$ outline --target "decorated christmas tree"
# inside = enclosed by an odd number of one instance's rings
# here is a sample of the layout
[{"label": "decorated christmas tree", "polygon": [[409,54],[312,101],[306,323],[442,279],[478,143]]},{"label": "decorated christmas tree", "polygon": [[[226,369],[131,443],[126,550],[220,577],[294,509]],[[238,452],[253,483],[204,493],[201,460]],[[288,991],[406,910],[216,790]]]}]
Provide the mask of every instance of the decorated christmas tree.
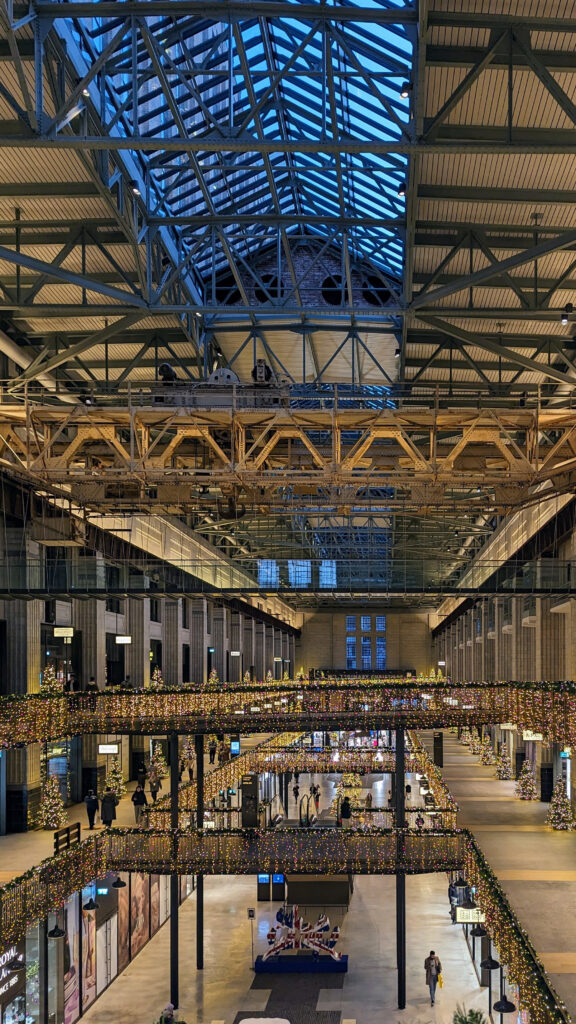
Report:
[{"label": "decorated christmas tree", "polygon": [[63,694],[63,685],[62,680],[57,678],[55,669],[52,663],[48,663],[45,667],[42,673],[40,690],[41,694],[56,696]]},{"label": "decorated christmas tree", "polygon": [[159,778],[165,777],[168,773],[168,766],[162,751],[162,747],[160,743],[154,744],[153,753],[150,762],[150,773],[154,774]]},{"label": "decorated christmas tree", "polygon": [[251,680],[250,672],[246,671],[243,678],[245,684],[250,684]]},{"label": "decorated christmas tree", "polygon": [[269,684],[273,682],[273,675],[271,670],[268,670],[267,674],[266,675],[266,682]]},{"label": "decorated christmas tree", "polygon": [[506,749],[504,748],[496,760],[496,770],[498,779],[503,780],[510,780],[512,777],[512,765],[510,757]]},{"label": "decorated christmas tree", "polygon": [[496,761],[496,757],[488,736],[485,736],[482,741],[482,745],[480,753],[480,760],[483,765],[493,765]]},{"label": "decorated christmas tree", "polygon": [[516,783],[516,796],[524,800],[533,800],[537,799],[537,791],[534,768],[530,761],[525,760]]},{"label": "decorated christmas tree", "polygon": [[208,684],[219,684],[219,678],[215,668],[210,671],[208,678]]},{"label": "decorated christmas tree", "polygon": [[159,688],[164,686],[164,682],[161,669],[157,665],[153,672],[151,682],[153,686]]},{"label": "decorated christmas tree", "polygon": [[118,799],[121,799],[125,794],[127,790],[123,775],[121,764],[119,758],[115,757],[111,761],[105,782],[105,788],[110,787],[113,791]]},{"label": "decorated christmas tree", "polygon": [[469,746],[471,741],[471,737],[470,730],[466,727],[464,727],[461,732],[460,738],[460,742],[465,746]]},{"label": "decorated christmas tree", "polygon": [[188,737],[183,747],[182,752],[182,756],[186,763],[194,762],[195,756],[195,748],[194,743],[190,737]]},{"label": "decorated christmas tree", "polygon": [[55,775],[49,775],[42,789],[40,806],[36,822],[39,826],[45,829],[53,830],[61,828],[68,823],[68,817],[61,794],[59,780]]},{"label": "decorated christmas tree", "polygon": [[482,747],[482,742],[476,730],[471,731],[470,748],[472,753],[477,755],[481,753]]},{"label": "decorated christmas tree", "polygon": [[564,780],[560,778],[556,784],[546,819],[546,824],[557,830],[561,830],[568,831],[572,830],[574,823],[574,817],[570,801],[566,793],[566,785]]}]

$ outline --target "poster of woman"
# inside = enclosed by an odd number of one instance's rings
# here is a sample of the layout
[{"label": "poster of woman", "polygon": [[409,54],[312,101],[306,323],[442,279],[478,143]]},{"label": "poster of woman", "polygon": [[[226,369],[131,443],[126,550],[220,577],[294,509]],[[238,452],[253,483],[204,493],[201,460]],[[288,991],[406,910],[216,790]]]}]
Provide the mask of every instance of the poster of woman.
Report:
[{"label": "poster of woman", "polygon": [[117,938],[118,944],[117,948],[118,952],[118,971],[120,972],[128,965],[130,957],[130,938],[129,934],[130,926],[130,905],[129,898],[130,888],[129,884],[130,880],[130,874],[121,873],[120,877],[126,884],[126,886],[117,890],[118,898],[118,925]]},{"label": "poster of woman", "polygon": [[160,888],[158,875],[151,875],[150,888],[150,934],[154,936],[160,925]]},{"label": "poster of woman", "polygon": [[135,872],[132,876],[131,895],[131,954],[132,958],[137,954],[149,938],[149,876]]},{"label": "poster of woman", "polygon": [[[96,929],[95,912],[82,910],[82,1006],[83,1012],[96,999]],[[86,903],[93,894],[92,888],[88,887],[82,891],[82,905]]]},{"label": "poster of woman", "polygon": [[79,976],[79,916],[78,911],[79,901],[78,894],[74,893],[66,902],[64,909],[64,1024],[73,1024],[80,1016]]}]

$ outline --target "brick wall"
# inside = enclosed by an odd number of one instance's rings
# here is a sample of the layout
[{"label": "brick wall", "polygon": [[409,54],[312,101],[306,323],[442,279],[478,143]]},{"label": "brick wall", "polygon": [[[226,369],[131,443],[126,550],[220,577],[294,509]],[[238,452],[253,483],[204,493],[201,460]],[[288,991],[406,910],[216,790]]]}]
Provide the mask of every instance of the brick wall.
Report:
[{"label": "brick wall", "polygon": [[[364,635],[360,629],[360,615],[371,615],[372,625],[371,634],[374,666],[375,638],[384,634],[375,632],[375,615],[386,615],[387,669],[414,669],[418,672],[425,672],[434,666],[430,622],[431,611],[425,609],[420,611],[400,610],[389,611],[385,608],[367,608],[357,607],[342,611],[305,613],[301,637],[296,646],[296,668],[323,667],[345,668],[346,664],[346,636],[352,635],[346,631],[346,616],[356,614],[357,622],[356,637]],[[357,642],[357,667],[361,667],[360,646]]]}]

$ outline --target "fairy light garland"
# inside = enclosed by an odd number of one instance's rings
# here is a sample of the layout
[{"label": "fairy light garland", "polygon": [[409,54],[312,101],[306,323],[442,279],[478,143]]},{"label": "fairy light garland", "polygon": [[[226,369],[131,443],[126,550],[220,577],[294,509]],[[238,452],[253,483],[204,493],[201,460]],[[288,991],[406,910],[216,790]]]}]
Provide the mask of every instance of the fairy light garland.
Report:
[{"label": "fairy light garland", "polygon": [[381,680],[348,680],[307,683],[278,681],[256,686],[218,683],[218,687],[163,687],[95,694],[76,694],[58,697],[40,694],[16,695],[0,698],[0,748],[58,739],[85,733],[162,733],[172,729],[189,732],[221,732],[257,730],[281,731],[301,720],[303,729],[313,723],[328,727],[340,722],[368,728],[394,727],[396,717],[401,713],[404,728],[450,727],[505,721],[514,722],[518,728],[543,732],[550,739],[576,746],[576,686],[572,683],[545,683],[481,684],[453,687],[448,680],[400,678]]}]

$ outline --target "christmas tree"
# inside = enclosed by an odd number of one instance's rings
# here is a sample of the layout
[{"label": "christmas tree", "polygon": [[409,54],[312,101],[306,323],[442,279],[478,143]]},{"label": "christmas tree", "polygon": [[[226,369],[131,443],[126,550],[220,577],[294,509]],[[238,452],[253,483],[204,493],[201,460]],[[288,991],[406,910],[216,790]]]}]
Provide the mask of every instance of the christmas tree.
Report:
[{"label": "christmas tree", "polygon": [[483,740],[480,755],[480,760],[483,765],[493,765],[496,761],[496,757],[488,736],[485,736]]},{"label": "christmas tree", "polygon": [[245,684],[249,684],[251,683],[251,679],[250,672],[246,671],[243,678]]},{"label": "christmas tree", "polygon": [[164,686],[164,682],[161,669],[157,665],[153,672],[151,681],[153,686],[159,688]]},{"label": "christmas tree", "polygon": [[124,780],[123,773],[119,758],[114,757],[111,762],[105,781],[105,788],[110,787],[113,791],[119,800],[125,795],[127,788]]},{"label": "christmas tree", "polygon": [[168,773],[168,767],[162,751],[161,743],[154,744],[153,753],[150,762],[150,773],[154,774],[159,778],[165,777]]},{"label": "christmas tree", "polygon": [[62,680],[57,678],[55,669],[52,663],[48,663],[45,667],[42,673],[40,691],[42,694],[55,696],[63,694],[63,685]]},{"label": "christmas tree", "polygon": [[570,801],[566,793],[566,788],[565,781],[560,778],[556,784],[546,819],[546,824],[557,830],[571,831],[574,823],[574,817]]},{"label": "christmas tree", "polygon": [[41,828],[53,830],[61,828],[68,823],[68,817],[61,794],[59,780],[56,776],[50,775],[43,787],[41,797],[40,806],[36,822]]},{"label": "christmas tree", "polygon": [[501,752],[496,761],[496,770],[498,779],[503,780],[510,780],[512,777],[512,765],[510,757],[505,747]]},{"label": "christmas tree", "polygon": [[470,749],[472,753],[477,755],[481,753],[482,747],[482,743],[478,734],[475,729],[471,734],[470,745]]},{"label": "christmas tree", "polygon": [[533,800],[537,799],[537,791],[534,768],[531,762],[526,760],[523,765],[519,776],[516,783],[516,796],[525,800]]},{"label": "christmas tree", "polygon": [[184,745],[182,752],[182,756],[186,763],[194,762],[195,756],[195,747],[192,739],[188,737]]},{"label": "christmas tree", "polygon": [[470,730],[466,727],[462,729],[460,737],[460,741],[464,746],[469,746],[471,741],[471,737]]},{"label": "christmas tree", "polygon": [[273,682],[273,678],[272,671],[270,670],[269,669],[266,675],[266,682],[269,684]]},{"label": "christmas tree", "polygon": [[219,684],[219,678],[215,668],[210,671],[208,678],[208,684]]}]

